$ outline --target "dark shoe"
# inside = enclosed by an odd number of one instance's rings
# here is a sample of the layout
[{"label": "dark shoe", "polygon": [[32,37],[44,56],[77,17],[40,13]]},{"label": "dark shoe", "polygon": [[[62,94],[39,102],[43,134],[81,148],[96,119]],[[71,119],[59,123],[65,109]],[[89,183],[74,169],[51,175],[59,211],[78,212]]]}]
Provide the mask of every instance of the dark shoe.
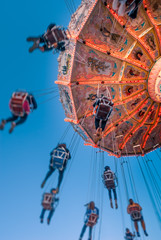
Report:
[{"label": "dark shoe", "polygon": [[16,123],[14,122],[11,123],[11,129],[10,127],[9,133],[12,133],[16,125]]},{"label": "dark shoe", "polygon": [[45,181],[43,181],[41,185],[41,188],[43,188],[45,184]]},{"label": "dark shoe", "polygon": [[146,229],[144,232],[145,236],[148,236],[148,232],[147,234]]},{"label": "dark shoe", "polygon": [[111,208],[113,208],[113,204],[111,200],[110,204]]},{"label": "dark shoe", "polygon": [[40,221],[40,223],[43,223],[43,218],[41,218]]},{"label": "dark shoe", "polygon": [[29,52],[32,53],[35,49],[39,48],[39,41],[38,40],[34,42],[33,46],[29,48]]},{"label": "dark shoe", "polygon": [[0,126],[0,130],[3,130],[6,123],[6,120],[2,120]]},{"label": "dark shoe", "polygon": [[34,41],[39,40],[39,38],[31,37],[29,37],[25,40],[29,42],[30,41],[36,42]]},{"label": "dark shoe", "polygon": [[138,231],[137,233],[137,237],[140,237],[140,233]]},{"label": "dark shoe", "polygon": [[118,206],[117,201],[115,204],[115,207],[117,210]]},{"label": "dark shoe", "polygon": [[49,225],[50,224],[50,220],[48,218],[47,220],[47,224]]}]

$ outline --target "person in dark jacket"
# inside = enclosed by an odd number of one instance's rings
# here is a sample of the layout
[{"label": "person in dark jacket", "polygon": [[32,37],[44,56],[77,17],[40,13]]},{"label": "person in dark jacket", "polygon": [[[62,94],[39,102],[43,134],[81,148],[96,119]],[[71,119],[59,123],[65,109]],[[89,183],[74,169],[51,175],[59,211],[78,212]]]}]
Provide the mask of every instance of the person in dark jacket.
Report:
[{"label": "person in dark jacket", "polygon": [[110,202],[111,208],[113,208],[112,195],[112,190],[113,192],[115,202],[115,206],[116,210],[118,208],[117,199],[116,187],[115,180],[117,183],[117,179],[115,173],[111,171],[110,167],[109,166],[105,166],[105,168],[102,178],[103,176],[103,182],[106,188],[108,189]]},{"label": "person in dark jacket", "polygon": [[46,175],[44,180],[43,181],[41,185],[41,188],[43,188],[47,180],[57,168],[59,172],[59,174],[57,188],[57,192],[58,192],[63,179],[64,172],[66,168],[68,160],[72,157],[71,156],[69,151],[66,147],[66,144],[62,143],[64,144],[58,144],[58,146],[52,150],[52,152],[50,154],[51,157],[50,160],[49,170]]},{"label": "person in dark jacket", "polygon": [[33,44],[29,49],[30,54],[32,52],[36,49],[38,49],[42,52],[50,51],[50,50],[54,49],[58,51],[65,51],[65,48],[66,42],[68,39],[67,35],[65,30],[60,28],[61,27],[55,26],[57,25],[53,23],[48,26],[46,33],[43,34],[37,37],[28,37],[27,40],[29,42],[33,42]]}]

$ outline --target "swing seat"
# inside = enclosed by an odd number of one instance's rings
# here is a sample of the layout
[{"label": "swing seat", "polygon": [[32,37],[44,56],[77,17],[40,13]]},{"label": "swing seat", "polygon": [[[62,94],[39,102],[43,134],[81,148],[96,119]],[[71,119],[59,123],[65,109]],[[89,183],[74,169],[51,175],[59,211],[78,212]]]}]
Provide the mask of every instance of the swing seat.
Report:
[{"label": "swing seat", "polygon": [[115,188],[115,186],[114,177],[112,172],[107,171],[103,173],[105,174],[103,176],[104,180],[104,183],[107,189],[111,189]]},{"label": "swing seat", "polygon": [[42,204],[43,208],[47,210],[51,210],[53,207],[52,208],[53,202],[53,195],[50,193],[45,193],[43,196]]},{"label": "swing seat", "polygon": [[86,224],[87,226],[92,227],[97,223],[98,215],[94,213],[91,213]]},{"label": "swing seat", "polygon": [[113,103],[111,101],[104,97],[104,98],[101,99],[97,109],[96,112],[96,118],[101,119],[99,120],[104,120],[104,121],[108,120],[109,117],[113,109]]},{"label": "swing seat", "polygon": [[52,154],[52,163],[50,165],[51,167],[56,168],[61,171],[62,170],[63,170],[64,165],[65,161],[69,159],[69,152],[65,152],[67,151],[63,148],[57,148],[56,150],[55,148]]},{"label": "swing seat", "polygon": [[141,220],[142,216],[140,211],[134,210],[136,211],[134,211],[129,215],[131,215],[131,219],[134,221],[138,221]]},{"label": "swing seat", "polygon": [[10,102],[10,109],[13,114],[17,116],[23,116],[24,114],[24,112],[23,105],[28,95],[28,93],[24,92],[14,92],[12,95]]},{"label": "swing seat", "polygon": [[50,31],[45,33],[44,36],[44,37],[46,41],[48,46],[51,47],[55,47],[55,44],[62,41],[68,40],[66,33],[64,29],[56,28],[58,27],[53,27]]}]

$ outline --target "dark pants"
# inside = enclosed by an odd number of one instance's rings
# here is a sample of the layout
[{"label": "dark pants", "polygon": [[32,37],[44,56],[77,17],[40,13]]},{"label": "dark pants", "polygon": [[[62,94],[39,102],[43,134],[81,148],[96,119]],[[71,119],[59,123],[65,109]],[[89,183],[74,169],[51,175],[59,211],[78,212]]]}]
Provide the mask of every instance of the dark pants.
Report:
[{"label": "dark pants", "polygon": [[[65,168],[61,171],[59,169],[59,174],[57,188],[59,188],[63,179],[64,172]],[[52,175],[52,173],[57,169],[50,166],[49,167],[49,171],[48,171],[44,180],[46,183],[47,179]]]},{"label": "dark pants", "polygon": [[104,120],[106,121],[96,118],[95,119],[95,125],[96,131],[99,126],[101,120],[101,125],[102,131],[104,131],[106,124],[107,120]]},{"label": "dark pants", "polygon": [[[50,222],[50,221],[52,217],[54,212],[54,208],[52,208],[49,212],[48,218],[47,218],[49,222]],[[44,215],[46,211],[47,210],[43,208],[40,216],[40,219],[43,219],[44,217]]]},{"label": "dark pants", "polygon": [[20,117],[13,114],[12,117],[7,118],[6,120],[7,124],[9,122],[13,122],[19,118],[19,119],[16,123],[15,121],[16,125],[17,125],[21,124],[25,122],[28,116],[25,112],[24,116]]},{"label": "dark pants", "polygon": [[110,201],[112,198],[112,191],[113,189],[114,199],[117,200],[117,198],[116,189],[114,188],[112,189],[108,189]]},{"label": "dark pants", "polygon": [[[85,223],[84,225],[81,232],[80,237],[81,240],[86,230],[87,226]],[[92,240],[92,227],[89,227],[89,236],[88,240]]]}]

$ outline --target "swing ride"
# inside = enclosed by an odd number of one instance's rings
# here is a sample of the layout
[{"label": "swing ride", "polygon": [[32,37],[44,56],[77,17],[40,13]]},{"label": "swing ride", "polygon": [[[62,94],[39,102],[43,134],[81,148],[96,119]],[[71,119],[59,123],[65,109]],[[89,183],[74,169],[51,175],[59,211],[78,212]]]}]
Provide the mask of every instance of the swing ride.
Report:
[{"label": "swing ride", "polygon": [[[79,133],[85,142],[85,145],[90,145],[94,147],[99,147],[103,150],[118,157],[124,156],[143,155],[161,146],[161,110],[160,106],[161,98],[160,86],[161,80],[161,57],[161,31],[160,2],[156,8],[157,1],[145,0],[139,7],[136,19],[130,19],[127,15],[120,17],[112,8],[112,1],[98,0],[91,1],[82,1],[81,5],[72,16],[68,28],[70,35],[70,43],[66,48],[65,52],[60,53],[58,60],[59,64],[59,70],[57,83],[59,88],[60,95],[60,99],[64,108],[66,117],[65,121],[71,123],[75,131]],[[113,110],[103,133],[102,140],[95,142],[94,137],[95,131],[93,109],[93,102],[101,96],[111,97],[114,104]],[[112,139],[115,140],[113,145]]]}]

